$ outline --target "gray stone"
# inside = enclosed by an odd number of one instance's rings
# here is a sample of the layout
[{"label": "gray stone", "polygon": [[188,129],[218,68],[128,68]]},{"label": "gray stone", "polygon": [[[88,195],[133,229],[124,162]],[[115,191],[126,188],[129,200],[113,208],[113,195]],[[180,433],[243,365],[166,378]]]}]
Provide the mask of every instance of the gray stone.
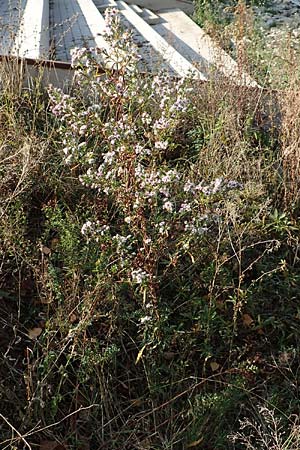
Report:
[{"label": "gray stone", "polygon": [[276,26],[276,24],[277,24],[275,19],[271,18],[272,19],[268,19],[265,24],[265,26],[268,30],[269,29]]}]

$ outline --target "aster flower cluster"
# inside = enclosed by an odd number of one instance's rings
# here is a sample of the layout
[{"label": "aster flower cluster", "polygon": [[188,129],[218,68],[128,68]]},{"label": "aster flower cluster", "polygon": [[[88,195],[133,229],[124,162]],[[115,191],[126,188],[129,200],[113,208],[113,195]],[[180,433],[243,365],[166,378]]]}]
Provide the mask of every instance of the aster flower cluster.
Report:
[{"label": "aster flower cluster", "polygon": [[[177,131],[185,120],[187,111],[192,111],[189,80],[174,81],[165,73],[152,78],[139,76],[137,71],[138,55],[130,35],[123,30],[116,10],[108,10],[106,17],[106,29],[103,36],[108,45],[115,50],[108,55],[105,49],[75,49],[72,54],[72,63],[75,68],[74,88],[71,94],[65,94],[60,89],[49,88],[49,95],[53,114],[59,119],[62,148],[62,157],[66,164],[76,168],[80,182],[96,196],[106,199],[111,208],[106,211],[105,218],[98,216],[82,225],[82,235],[88,241],[97,242],[108,256],[103,270],[119,275],[122,280],[132,284],[136,290],[145,293],[145,286],[149,286],[148,307],[146,317],[154,311],[156,286],[159,282],[158,269],[160,260],[166,252],[170,256],[172,252],[185,252],[192,243],[198,241],[208,234],[214,225],[217,198],[234,189],[241,189],[242,185],[237,181],[218,178],[208,183],[203,180],[194,181],[187,177],[179,162],[173,163],[164,158],[165,152],[172,151]],[[99,61],[105,61],[106,76],[99,76]]]},{"label": "aster flower cluster", "polygon": [[88,221],[84,223],[81,229],[81,233],[85,236],[87,240],[94,239],[98,242],[99,241],[101,236],[108,236],[110,232],[110,227],[107,225],[102,225],[101,226],[100,221],[94,221],[88,220]]},{"label": "aster flower cluster", "polygon": [[187,180],[184,185],[184,192],[193,194],[193,196],[196,192],[200,192],[203,194],[208,196],[220,193],[223,193],[230,190],[243,189],[243,184],[235,180],[226,180],[222,178],[217,178],[208,184],[203,181],[203,180],[198,184],[191,181]]},{"label": "aster flower cluster", "polygon": [[140,58],[136,46],[133,42],[132,33],[122,27],[120,16],[116,8],[107,8],[105,14],[105,21],[106,25],[103,37],[108,44],[109,48],[109,52],[105,56],[106,67],[116,70],[120,70],[128,72],[136,70],[137,63]]},{"label": "aster flower cluster", "polygon": [[145,282],[148,278],[149,276],[146,271],[145,271],[140,268],[134,270],[133,269],[131,273],[132,281],[137,284],[141,284]]}]

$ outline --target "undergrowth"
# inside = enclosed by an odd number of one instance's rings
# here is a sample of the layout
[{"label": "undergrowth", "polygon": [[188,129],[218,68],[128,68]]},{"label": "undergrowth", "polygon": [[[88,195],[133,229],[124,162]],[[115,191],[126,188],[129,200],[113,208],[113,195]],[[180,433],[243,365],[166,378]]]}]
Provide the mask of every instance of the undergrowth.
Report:
[{"label": "undergrowth", "polygon": [[[129,449],[228,449],[257,448],[296,449],[298,444],[299,318],[299,230],[298,149],[299,87],[294,79],[288,91],[274,92],[236,86],[225,80],[202,84],[192,79],[175,81],[166,74],[140,76],[137,69],[138,55],[130,35],[122,30],[115,10],[108,12],[106,40],[115,48],[110,55],[95,49],[77,49],[72,53],[76,79],[68,94],[55,87],[13,90],[4,87],[0,101],[0,194],[0,268],[1,337],[0,432],[2,449]],[[105,76],[99,72],[99,63],[105,68]]]},{"label": "undergrowth", "polygon": [[299,78],[299,51],[297,40],[289,30],[281,28],[281,33],[271,38],[259,14],[254,15],[253,8],[271,8],[273,3],[271,0],[197,0],[195,4],[194,20],[222,47],[237,61],[241,68],[249,73],[262,87],[270,89],[284,89],[289,87],[291,78]]}]

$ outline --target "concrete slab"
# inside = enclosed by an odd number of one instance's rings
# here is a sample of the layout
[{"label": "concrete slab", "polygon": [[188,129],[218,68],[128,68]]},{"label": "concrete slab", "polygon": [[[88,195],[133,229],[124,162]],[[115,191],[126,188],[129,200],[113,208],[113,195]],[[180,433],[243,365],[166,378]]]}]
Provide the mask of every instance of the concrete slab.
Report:
[{"label": "concrete slab", "polygon": [[135,4],[141,7],[150,9],[155,12],[160,12],[166,10],[177,8],[181,9],[181,10],[190,15],[194,13],[194,8],[192,0],[125,0],[129,4]]},{"label": "concrete slab", "polygon": [[70,52],[73,47],[106,47],[107,45],[101,35],[101,33],[106,25],[103,17],[95,5],[92,0],[50,0],[50,36],[52,44],[52,59],[60,61],[71,61],[71,56]]},{"label": "concrete slab", "polygon": [[[156,73],[163,70],[176,77],[193,76],[199,80],[206,81],[216,76],[225,76],[231,78],[235,83],[250,86],[258,85],[247,73],[241,73],[237,64],[233,59],[214,43],[215,42],[183,12],[193,10],[192,0],[47,0],[0,0],[0,55],[17,55],[35,61],[42,58],[59,62],[61,75],[65,67],[70,67],[71,57],[71,49],[75,47],[92,47],[105,48],[108,54],[113,50],[104,39],[103,34],[105,27],[104,13],[106,8],[113,6],[118,8],[123,27],[131,32],[141,58],[138,67],[140,71]],[[181,9],[173,9],[178,5]],[[53,75],[53,71],[49,70],[49,74]],[[112,63],[107,59],[106,64]]]},{"label": "concrete slab", "polygon": [[104,12],[106,8],[114,8],[116,7],[116,3],[115,0],[94,0],[94,3],[98,10],[102,12],[103,10]]},{"label": "concrete slab", "polygon": [[143,13],[143,9],[138,6],[138,5],[133,4],[129,6],[131,6],[131,7],[138,15],[142,15]]},{"label": "concrete slab", "polygon": [[141,14],[143,18],[148,24],[153,25],[157,24],[162,22],[162,21],[161,17],[160,17],[152,11],[146,8],[142,9],[142,14]]},{"label": "concrete slab", "polygon": [[14,45],[15,38],[18,34],[23,15],[26,7],[27,0],[15,0],[5,1],[1,0],[0,3],[0,53],[5,56],[9,55]]},{"label": "concrete slab", "polygon": [[222,74],[234,80],[236,83],[249,86],[257,86],[257,83],[247,74],[240,71],[236,62],[224,51],[198,26],[181,10],[177,9],[159,13],[160,17],[164,19],[163,24],[154,25],[153,28],[171,45],[191,63],[206,75],[208,79]]},{"label": "concrete slab", "polygon": [[94,40],[96,44],[96,47],[108,49],[108,46],[103,38],[101,34],[106,28],[105,20],[101,13],[100,13],[93,0],[77,0],[82,13],[84,17],[91,34],[91,36]]},{"label": "concrete slab", "polygon": [[18,56],[39,59],[43,58],[47,60],[49,52],[49,0],[27,0],[26,6],[21,20],[11,53]]},{"label": "concrete slab", "polygon": [[165,62],[175,73],[178,76],[185,76],[192,75],[196,78],[205,81],[206,77],[178,52],[158,33],[137,14],[123,1],[118,1],[117,4],[121,14],[131,23],[141,36],[149,42],[157,53],[161,56],[161,62]]}]

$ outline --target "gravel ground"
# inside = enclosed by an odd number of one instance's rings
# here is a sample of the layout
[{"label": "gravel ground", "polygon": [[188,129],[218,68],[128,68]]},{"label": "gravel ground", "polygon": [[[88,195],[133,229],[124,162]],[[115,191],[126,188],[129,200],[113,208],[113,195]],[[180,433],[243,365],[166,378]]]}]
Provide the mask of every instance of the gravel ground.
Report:
[{"label": "gravel ground", "polygon": [[[290,73],[295,73],[296,67],[300,68],[300,0],[248,0],[248,5],[255,3],[251,8],[255,25],[254,30],[254,34],[250,27],[244,38],[244,40],[250,50],[253,65],[249,69],[253,76],[263,85],[271,87],[283,87],[287,81]],[[217,35],[214,36],[214,30],[212,30],[212,35],[236,60],[237,54],[238,29],[235,24],[234,17],[235,6],[237,5],[237,0],[221,0],[212,4],[214,13],[218,20],[220,26]],[[210,32],[209,28],[205,29]]]},{"label": "gravel ground", "polygon": [[[300,0],[252,0],[254,4],[252,9],[256,23],[266,37],[269,45],[277,45],[284,38],[289,35],[293,42],[293,44],[300,47]],[[228,22],[232,22],[234,17],[234,8],[237,4],[237,0],[220,0],[213,4],[213,9],[217,16],[222,18]],[[251,0],[248,0],[248,5],[252,3]],[[195,0],[196,5],[198,0]],[[205,2],[204,4],[204,11],[205,9]]]},{"label": "gravel ground", "polygon": [[267,38],[268,45],[273,47],[278,45],[284,39],[290,35],[291,45],[296,48],[300,48],[300,0],[273,0],[268,2],[265,6],[254,6],[253,8],[254,14]]}]

